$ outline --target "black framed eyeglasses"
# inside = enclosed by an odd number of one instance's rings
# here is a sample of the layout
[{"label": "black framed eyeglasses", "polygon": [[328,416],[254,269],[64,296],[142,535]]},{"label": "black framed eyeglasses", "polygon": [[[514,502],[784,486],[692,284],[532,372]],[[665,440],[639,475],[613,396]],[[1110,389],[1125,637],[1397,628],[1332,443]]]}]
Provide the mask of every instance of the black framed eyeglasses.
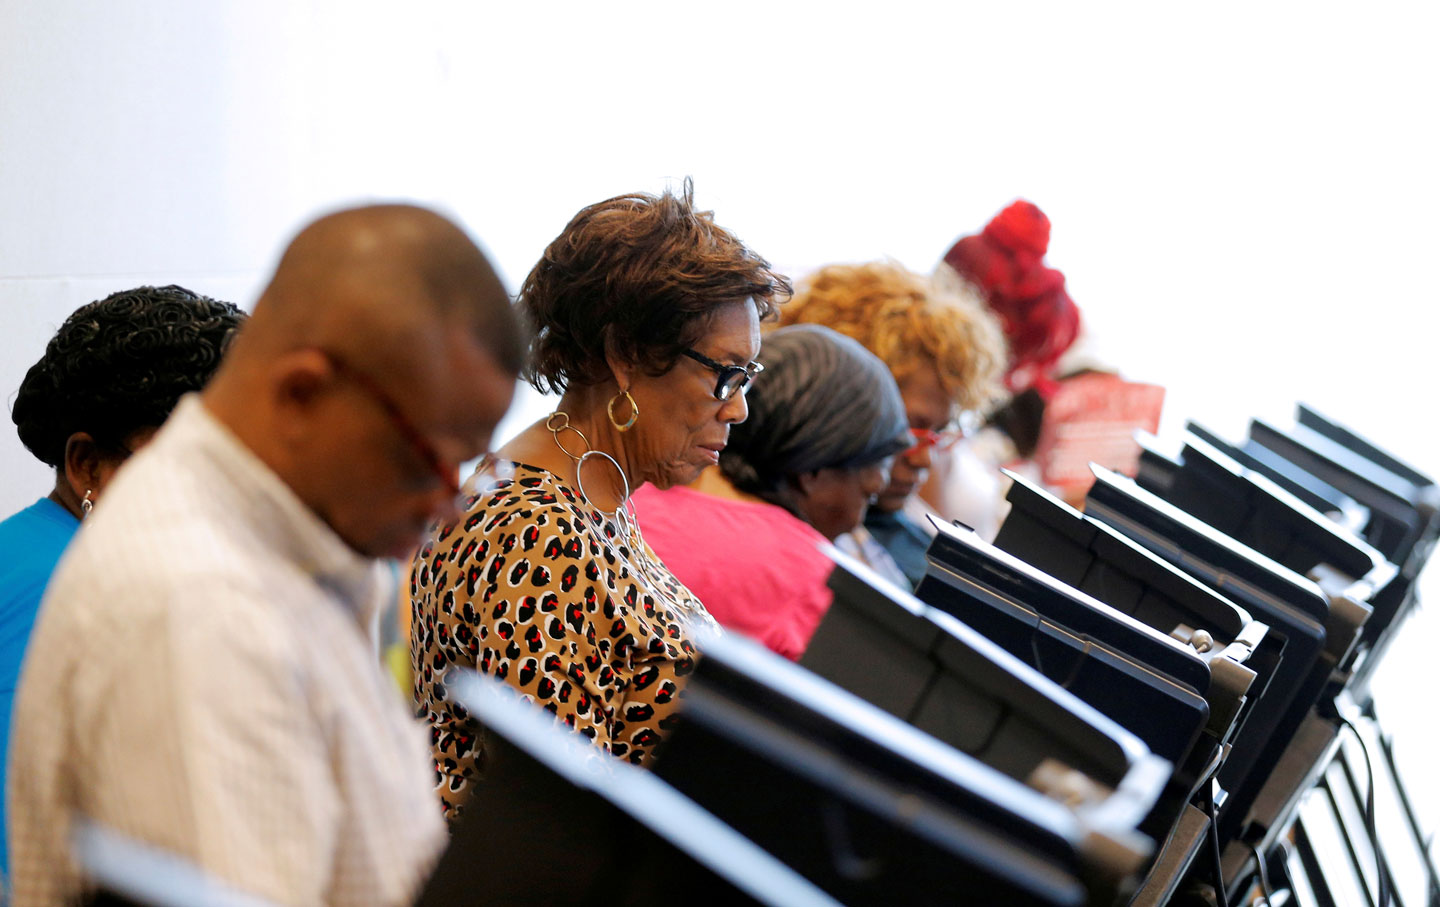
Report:
[{"label": "black framed eyeglasses", "polygon": [[682,351],[684,355],[700,363],[717,374],[717,381],[713,394],[718,401],[727,401],[738,391],[742,392],[751,379],[764,370],[764,366],[757,362],[752,362],[744,366],[726,365],[716,361],[692,349],[688,348]]},{"label": "black framed eyeglasses", "polygon": [[366,373],[352,366],[336,353],[326,350],[320,350],[336,373],[350,381],[375,402],[386,415],[397,432],[446,490],[458,499],[461,493],[461,487],[458,481],[459,465],[450,466],[435,447],[403,412],[397,402]]}]

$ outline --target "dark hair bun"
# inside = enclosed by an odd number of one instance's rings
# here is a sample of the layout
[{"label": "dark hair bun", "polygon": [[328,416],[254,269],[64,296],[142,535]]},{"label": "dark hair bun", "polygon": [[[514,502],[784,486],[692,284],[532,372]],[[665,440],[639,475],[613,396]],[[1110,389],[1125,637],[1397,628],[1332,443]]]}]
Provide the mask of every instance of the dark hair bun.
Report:
[{"label": "dark hair bun", "polygon": [[49,343],[44,356],[27,371],[12,408],[12,419],[25,446],[40,460],[56,468],[62,464],[66,442],[76,432],[88,432],[102,449],[119,451],[125,439],[137,430],[161,425],[183,394],[200,389],[216,369],[224,351],[245,316],[237,307],[173,285],[159,288],[143,287],[120,292],[77,309],[63,324]]}]

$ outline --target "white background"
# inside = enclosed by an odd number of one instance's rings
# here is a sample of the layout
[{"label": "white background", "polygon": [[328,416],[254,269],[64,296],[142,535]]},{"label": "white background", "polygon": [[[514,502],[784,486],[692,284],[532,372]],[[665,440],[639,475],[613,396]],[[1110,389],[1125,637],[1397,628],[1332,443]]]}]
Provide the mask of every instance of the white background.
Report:
[{"label": "white background", "polygon": [[[1166,428],[1192,416],[1236,438],[1252,413],[1284,418],[1297,397],[1312,402],[1433,474],[1440,473],[1440,432],[1434,423],[1440,141],[1435,136],[1437,14],[1432,5],[964,3],[533,3],[226,0],[0,0],[0,391],[8,400],[56,326],[75,306],[139,282],[173,282],[249,305],[286,236],[320,210],[368,198],[417,198],[451,211],[485,243],[512,289],[575,209],[606,196],[695,179],[698,201],[770,259],[796,275],[827,262],[888,256],[927,272],[950,244],[1018,196],[1037,202],[1054,221],[1050,262],[1062,269],[1103,354],[1131,377],[1167,386]],[[12,512],[45,492],[52,480],[9,432],[0,431],[0,512]],[[1423,692],[1431,678],[1405,674],[1395,685]]]}]

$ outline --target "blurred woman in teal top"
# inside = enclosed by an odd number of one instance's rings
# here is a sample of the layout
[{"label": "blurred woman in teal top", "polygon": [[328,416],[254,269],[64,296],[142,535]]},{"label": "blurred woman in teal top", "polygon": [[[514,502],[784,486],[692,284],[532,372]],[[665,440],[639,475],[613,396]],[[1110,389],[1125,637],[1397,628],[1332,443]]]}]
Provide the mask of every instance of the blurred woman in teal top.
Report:
[{"label": "blurred woman in teal top", "polygon": [[[80,308],[68,318],[48,344],[44,356],[29,369],[16,396],[11,414],[22,442],[38,459],[55,469],[55,484],[46,497],[0,522],[0,781],[5,777],[11,709],[26,645],[48,580],[71,538],[121,464],[153,435],[183,394],[200,389],[218,366],[222,353],[245,316],[235,305],[201,296],[178,286],[126,290]],[[8,870],[3,834],[4,798],[0,796],[0,874]]]}]

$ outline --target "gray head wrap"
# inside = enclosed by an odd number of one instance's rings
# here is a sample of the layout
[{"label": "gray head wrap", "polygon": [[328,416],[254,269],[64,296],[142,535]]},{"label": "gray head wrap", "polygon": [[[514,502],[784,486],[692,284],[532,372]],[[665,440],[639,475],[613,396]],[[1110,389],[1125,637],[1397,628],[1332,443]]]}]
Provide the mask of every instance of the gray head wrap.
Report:
[{"label": "gray head wrap", "polygon": [[720,468],[738,489],[770,499],[781,490],[788,478],[827,468],[846,468],[870,465],[909,447],[908,422],[900,392],[886,365],[859,343],[828,328],[809,324],[786,327],[765,335],[758,360],[766,369],[753,379],[747,394],[749,418],[732,428],[728,445],[720,455]]}]

